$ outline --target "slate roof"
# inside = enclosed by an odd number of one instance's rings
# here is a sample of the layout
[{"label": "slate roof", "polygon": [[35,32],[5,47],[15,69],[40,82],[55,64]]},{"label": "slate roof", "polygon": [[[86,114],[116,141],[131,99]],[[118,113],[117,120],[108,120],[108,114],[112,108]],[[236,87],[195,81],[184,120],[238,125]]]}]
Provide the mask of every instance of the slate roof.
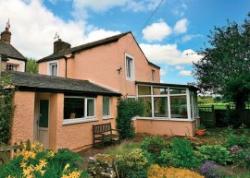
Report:
[{"label": "slate roof", "polygon": [[101,95],[120,96],[120,93],[115,92],[95,84],[90,82],[87,80],[79,80],[60,77],[51,76],[38,74],[31,74],[23,72],[16,72],[10,71],[12,72],[5,72],[2,74],[6,75],[10,75],[11,79],[11,81],[15,86],[18,90],[25,91],[51,92],[60,93],[58,92],[69,93],[90,94]]},{"label": "slate roof", "polygon": [[16,59],[24,61],[27,61],[27,59],[14,47],[10,44],[3,42],[0,41],[0,54],[5,58],[9,57],[10,58]]},{"label": "slate roof", "polygon": [[[80,51],[85,50],[99,46],[118,41],[121,38],[130,33],[132,34],[133,33],[129,31],[129,32],[122,33],[111,37],[106,38],[96,41],[88,43],[71,48],[67,50],[61,51],[57,53],[54,53],[39,60],[38,59],[38,63],[43,62],[59,59],[63,57],[65,55],[71,53],[79,52]],[[153,63],[148,61],[148,64],[160,69],[160,67]],[[142,52],[144,54],[140,47],[135,38],[134,39]]]},{"label": "slate roof", "polygon": [[65,55],[69,53],[74,53],[80,51],[85,50],[96,47],[97,46],[106,44],[118,41],[120,38],[132,32],[125,32],[127,33],[123,33],[110,37],[96,41],[88,43],[74,47],[70,48],[69,50],[61,51],[57,53],[52,54],[39,60],[38,59],[38,63],[48,61],[57,59],[61,58]]}]

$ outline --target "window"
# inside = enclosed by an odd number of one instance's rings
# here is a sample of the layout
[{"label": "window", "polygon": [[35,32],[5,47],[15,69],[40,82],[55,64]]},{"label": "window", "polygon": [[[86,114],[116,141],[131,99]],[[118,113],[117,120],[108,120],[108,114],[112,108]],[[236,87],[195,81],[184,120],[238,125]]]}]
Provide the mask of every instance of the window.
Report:
[{"label": "window", "polygon": [[7,63],[6,68],[6,70],[11,71],[17,71],[17,69],[18,65],[16,64]]},{"label": "window", "polygon": [[170,96],[170,100],[171,112],[171,117],[174,118],[185,118],[189,117],[187,115],[187,102],[186,95],[182,95],[184,96]]},{"label": "window", "polygon": [[75,96],[65,96],[64,101],[64,121],[70,121],[74,122],[75,121],[89,118],[93,118],[95,115],[95,100],[94,98],[90,98]]},{"label": "window", "polygon": [[49,63],[49,75],[53,76],[57,76],[57,62],[52,62],[54,63]]},{"label": "window", "polygon": [[129,80],[133,80],[134,78],[134,65],[133,58],[127,55],[126,56],[126,65],[125,63],[126,67],[125,66],[126,70],[126,78]]},{"label": "window", "polygon": [[104,96],[103,99],[103,116],[110,116],[110,97]]},{"label": "window", "polygon": [[168,98],[166,97],[154,97],[154,116],[157,117],[168,117]]},{"label": "window", "polygon": [[152,81],[155,81],[155,70],[152,70]]},{"label": "window", "polygon": [[[142,102],[144,105],[144,110],[145,110],[143,115],[140,116],[144,117],[148,117],[180,119],[191,119],[195,117],[198,117],[197,104],[197,96],[195,92],[189,92],[190,90],[184,87],[171,87],[163,85],[155,85],[157,86],[151,85],[143,85],[143,84],[137,86],[138,92],[138,97],[137,95],[138,100]],[[189,93],[190,93],[190,103],[188,103],[188,99],[189,97]],[[188,112],[191,112],[190,117],[192,118],[189,118]]]}]

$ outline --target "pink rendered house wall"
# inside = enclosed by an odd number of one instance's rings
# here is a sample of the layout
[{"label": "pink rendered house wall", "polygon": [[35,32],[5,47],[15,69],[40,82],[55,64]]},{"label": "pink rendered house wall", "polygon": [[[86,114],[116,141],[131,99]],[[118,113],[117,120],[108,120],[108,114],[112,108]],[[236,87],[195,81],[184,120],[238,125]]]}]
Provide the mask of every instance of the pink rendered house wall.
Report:
[{"label": "pink rendered house wall", "polygon": [[[149,64],[145,56],[136,42],[132,34],[130,33],[125,36],[121,38],[116,42],[98,46],[90,49],[81,51],[77,53],[71,58],[67,60],[67,77],[69,78],[82,79],[89,80],[97,84],[101,85],[105,87],[119,92],[124,96],[135,96],[136,92],[135,81],[156,82],[160,82],[160,69],[153,66]],[[125,54],[131,55],[134,59],[134,65],[135,79],[132,81],[126,79],[125,70]],[[58,75],[64,77],[65,77],[65,59],[58,59]],[[39,74],[48,74],[48,68],[49,62],[43,62],[39,64]],[[152,75],[152,70],[154,70],[154,77],[154,81]],[[118,69],[121,69],[119,73]]]}]

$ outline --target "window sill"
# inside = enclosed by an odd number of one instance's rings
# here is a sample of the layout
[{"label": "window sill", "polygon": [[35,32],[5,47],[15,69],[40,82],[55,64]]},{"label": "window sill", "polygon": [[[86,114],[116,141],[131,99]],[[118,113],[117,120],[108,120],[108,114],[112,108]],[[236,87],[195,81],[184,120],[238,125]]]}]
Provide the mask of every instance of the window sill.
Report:
[{"label": "window sill", "polygon": [[158,121],[177,121],[184,122],[182,121],[187,122],[191,122],[195,121],[195,119],[189,120],[191,119],[179,118],[168,118],[154,117],[155,118],[149,117],[135,117],[134,120],[148,120],[155,121],[153,120]]},{"label": "window sill", "polygon": [[79,124],[84,123],[95,122],[99,120],[95,118],[82,118],[80,119],[75,119],[63,120],[63,125],[68,125]]},{"label": "window sill", "polygon": [[110,116],[103,116],[103,120],[107,120],[112,119],[114,118]]}]

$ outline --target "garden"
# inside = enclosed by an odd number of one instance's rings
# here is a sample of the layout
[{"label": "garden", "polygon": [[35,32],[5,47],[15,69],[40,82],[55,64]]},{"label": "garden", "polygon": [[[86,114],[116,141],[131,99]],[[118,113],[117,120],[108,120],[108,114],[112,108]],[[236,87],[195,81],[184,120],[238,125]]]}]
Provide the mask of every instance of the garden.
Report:
[{"label": "garden", "polygon": [[[91,157],[85,155],[85,152],[78,153],[74,153],[66,149],[61,149],[56,152],[45,149],[39,143],[30,144],[26,144],[24,149],[16,154],[14,159],[0,167],[0,177],[13,177],[17,178],[26,177],[59,177],[66,178],[109,177],[132,178],[159,178],[166,177],[175,178],[182,177],[193,178],[197,177],[214,178],[221,178],[225,177],[232,178],[246,178],[250,177],[250,133],[249,129],[241,128],[237,129],[228,128],[224,129],[216,129],[208,130],[205,136],[189,138],[187,137],[167,137],[139,135],[132,139],[124,140],[121,144],[96,149],[101,153],[96,154]],[[88,163],[83,165],[83,160]]]}]

